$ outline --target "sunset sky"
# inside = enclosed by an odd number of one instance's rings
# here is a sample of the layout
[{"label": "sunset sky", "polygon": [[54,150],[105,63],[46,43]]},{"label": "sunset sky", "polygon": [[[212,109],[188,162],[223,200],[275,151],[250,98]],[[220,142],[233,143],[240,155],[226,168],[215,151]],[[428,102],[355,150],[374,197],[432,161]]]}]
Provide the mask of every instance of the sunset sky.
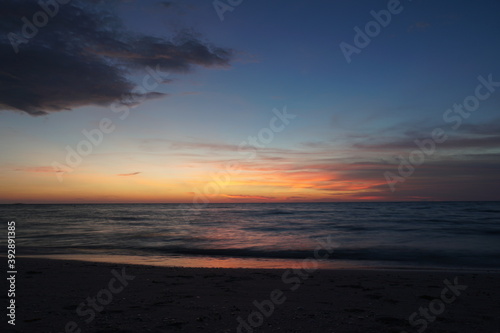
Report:
[{"label": "sunset sky", "polygon": [[[197,202],[259,202],[457,200],[500,200],[500,19],[500,3],[496,0],[472,1],[432,0],[350,1],[246,1],[219,14],[211,0],[145,1],[73,1],[48,8],[47,15],[36,1],[4,1],[0,2],[0,184],[0,203]],[[370,36],[354,38],[381,10],[390,15],[383,23],[368,24]],[[346,57],[341,46],[348,44],[357,50]],[[24,25],[38,19],[37,34]],[[412,172],[400,166],[412,164]]]}]

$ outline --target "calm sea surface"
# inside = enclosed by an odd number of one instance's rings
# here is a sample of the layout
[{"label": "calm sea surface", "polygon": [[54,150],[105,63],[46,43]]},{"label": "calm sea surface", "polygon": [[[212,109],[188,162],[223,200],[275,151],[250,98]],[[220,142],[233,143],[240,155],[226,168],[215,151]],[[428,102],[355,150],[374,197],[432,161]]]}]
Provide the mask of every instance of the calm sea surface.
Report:
[{"label": "calm sea surface", "polygon": [[440,202],[406,203],[332,203],[254,204],[209,204],[198,210],[191,205],[165,204],[91,204],[69,205],[0,205],[0,216],[4,224],[4,236],[0,241],[4,249],[8,221],[16,221],[17,255],[48,255],[54,257],[161,265],[235,267],[299,267],[305,258],[312,257],[319,240],[326,241],[329,237],[336,245],[329,258],[318,262],[320,268],[373,266],[385,267],[474,268],[500,269],[500,202]]}]

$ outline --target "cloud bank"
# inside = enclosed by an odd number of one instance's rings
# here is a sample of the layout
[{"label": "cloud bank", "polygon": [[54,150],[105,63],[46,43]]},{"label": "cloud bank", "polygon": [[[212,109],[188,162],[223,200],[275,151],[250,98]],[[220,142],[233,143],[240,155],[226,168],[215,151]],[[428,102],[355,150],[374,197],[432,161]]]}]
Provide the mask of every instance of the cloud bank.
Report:
[{"label": "cloud bank", "polygon": [[[11,110],[38,116],[88,105],[106,106],[117,100],[125,101],[133,99],[135,85],[128,77],[143,72],[147,67],[160,68],[162,72],[188,72],[193,66],[214,67],[228,67],[232,54],[231,50],[212,46],[189,33],[179,33],[169,40],[137,33],[127,30],[115,12],[117,2],[85,1],[74,0],[64,5],[49,1],[55,5],[44,10],[36,1],[18,0],[3,0],[0,4],[0,110]],[[163,96],[164,94],[157,92],[149,92],[141,100]]]}]

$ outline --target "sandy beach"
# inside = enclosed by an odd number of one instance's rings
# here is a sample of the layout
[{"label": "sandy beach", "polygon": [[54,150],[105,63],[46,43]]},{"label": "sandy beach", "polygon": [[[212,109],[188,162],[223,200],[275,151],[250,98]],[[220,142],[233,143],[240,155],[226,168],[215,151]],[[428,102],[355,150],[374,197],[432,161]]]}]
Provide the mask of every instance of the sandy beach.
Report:
[{"label": "sandy beach", "polygon": [[18,258],[18,272],[16,282],[16,301],[15,326],[7,325],[9,332],[156,332],[395,332],[500,332],[500,274],[491,272],[384,270],[277,270],[157,267],[26,258]]}]

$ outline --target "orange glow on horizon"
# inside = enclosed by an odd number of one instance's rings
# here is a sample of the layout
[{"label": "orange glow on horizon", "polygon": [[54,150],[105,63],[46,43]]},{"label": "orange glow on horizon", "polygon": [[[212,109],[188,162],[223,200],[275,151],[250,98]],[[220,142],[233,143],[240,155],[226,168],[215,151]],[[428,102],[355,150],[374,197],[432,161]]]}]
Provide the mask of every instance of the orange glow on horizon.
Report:
[{"label": "orange glow on horizon", "polygon": [[[71,173],[65,173],[62,183],[57,180],[58,174],[46,167],[17,168],[6,172],[0,180],[5,185],[0,191],[0,203],[188,203],[203,204],[208,203],[311,202],[346,201],[392,201],[384,179],[354,179],[349,172],[373,168],[373,165],[352,166],[340,164],[336,166],[323,164],[299,165],[295,167],[291,164],[241,164],[237,171],[229,173],[220,163],[203,164],[201,169],[189,167],[185,164],[171,166],[167,169],[156,166],[147,168],[116,166],[103,166],[99,169],[87,166],[83,166]],[[407,200],[418,200],[414,197],[407,196]],[[413,188],[408,181],[406,188]]]}]

